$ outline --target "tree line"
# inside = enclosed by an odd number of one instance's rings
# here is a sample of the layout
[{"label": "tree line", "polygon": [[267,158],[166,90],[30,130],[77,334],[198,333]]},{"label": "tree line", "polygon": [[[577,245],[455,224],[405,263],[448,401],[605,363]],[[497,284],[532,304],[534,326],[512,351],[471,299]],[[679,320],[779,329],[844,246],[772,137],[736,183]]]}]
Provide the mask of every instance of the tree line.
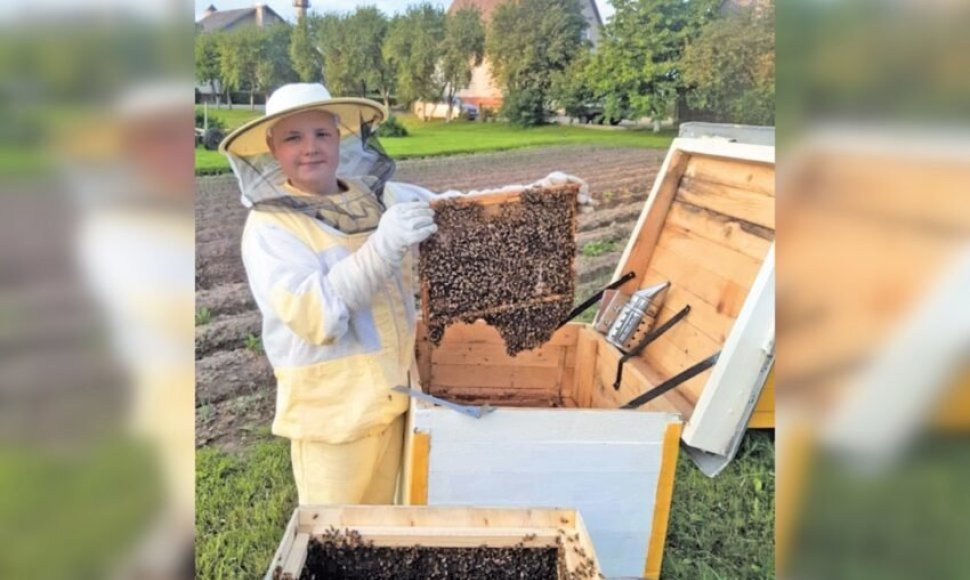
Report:
[{"label": "tree line", "polygon": [[468,8],[449,13],[430,4],[417,4],[390,18],[374,7],[360,7],[348,14],[310,14],[294,26],[280,24],[265,28],[250,27],[230,32],[195,33],[196,79],[214,89],[218,83],[225,95],[245,90],[254,104],[256,95],[265,95],[286,81],[324,82],[334,95],[370,97],[407,106],[417,101],[454,103],[455,94],[470,83],[473,68],[488,59],[494,80],[503,93],[502,114],[512,123],[528,126],[544,123],[553,109],[577,117],[593,108],[606,120],[647,117],[659,120],[689,109],[714,120],[742,123],[774,124],[774,0],[724,15],[719,12],[720,0],[611,0],[615,13],[600,31],[600,40],[595,49],[589,40],[580,0],[510,0],[496,8],[487,27],[477,9]]}]

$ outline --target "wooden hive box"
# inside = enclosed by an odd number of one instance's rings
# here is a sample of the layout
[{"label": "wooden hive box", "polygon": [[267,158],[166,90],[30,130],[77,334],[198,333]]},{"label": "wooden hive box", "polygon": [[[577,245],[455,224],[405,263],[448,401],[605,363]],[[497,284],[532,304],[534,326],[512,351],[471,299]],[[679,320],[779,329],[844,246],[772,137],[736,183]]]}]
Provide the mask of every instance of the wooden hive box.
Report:
[{"label": "wooden hive box", "polygon": [[[733,457],[772,366],[774,326],[774,148],[694,139],[676,139],[672,145],[613,278],[632,272],[635,276],[619,289],[628,293],[666,279],[671,282],[658,325],[689,303],[690,314],[625,365],[619,390],[613,388],[621,352],[588,324],[564,325],[545,345],[510,358],[497,331],[481,322],[450,326],[437,348],[432,346],[419,322],[417,360],[410,385],[452,400],[498,405],[498,409],[479,419],[412,399],[406,443],[404,492],[407,503],[437,505],[570,506],[582,513],[606,577],[659,577],[680,440],[705,472],[715,475]],[[635,411],[618,407],[720,350],[715,366]]]},{"label": "wooden hive box", "polygon": [[574,509],[540,509],[384,506],[302,506],[295,509],[265,576],[265,580],[297,580],[306,564],[309,543],[313,537],[319,539],[333,529],[358,532],[364,541],[373,543],[375,547],[410,547],[475,548],[479,547],[506,548],[520,545],[527,548],[561,546],[560,580],[593,580],[602,577],[593,547],[581,517]]}]

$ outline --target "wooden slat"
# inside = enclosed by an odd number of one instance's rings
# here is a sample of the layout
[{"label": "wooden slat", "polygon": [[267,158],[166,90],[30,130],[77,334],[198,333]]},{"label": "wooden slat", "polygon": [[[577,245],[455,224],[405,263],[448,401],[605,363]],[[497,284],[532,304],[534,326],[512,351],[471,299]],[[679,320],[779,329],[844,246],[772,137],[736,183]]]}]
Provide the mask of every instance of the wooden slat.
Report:
[{"label": "wooden slat", "polygon": [[559,398],[561,402],[566,397],[571,397],[575,391],[575,367],[570,367],[563,365],[560,370],[559,389]]},{"label": "wooden slat", "polygon": [[[660,383],[670,375],[665,375],[653,368],[644,360],[637,358],[629,360],[625,365],[619,391],[613,389],[620,352],[602,339],[598,352],[595,383],[591,405],[596,408],[618,408]],[[645,411],[665,411],[689,415],[693,408],[693,404],[676,391],[670,391],[639,409]]]},{"label": "wooden slat", "polygon": [[685,176],[695,180],[725,185],[736,188],[744,189],[768,196],[774,196],[775,186],[775,171],[774,166],[762,163],[750,162],[699,155],[692,155],[690,160],[684,172]]},{"label": "wooden slat", "polygon": [[416,359],[419,382],[423,385],[429,385],[431,381],[431,365],[432,359],[431,344],[428,338],[426,326],[418,322],[416,332],[416,341],[415,345],[416,353]]},{"label": "wooden slat", "polygon": [[[594,562],[596,560],[595,553],[595,549],[591,537],[588,532],[585,522],[581,514],[577,510],[575,528],[574,541],[581,549],[584,554],[593,558]],[[595,562],[596,566],[589,573],[588,577],[595,579],[604,578],[603,574],[598,562]],[[576,534],[579,538],[575,538]]]},{"label": "wooden slat", "polygon": [[505,365],[492,365],[477,367],[472,370],[466,365],[432,364],[432,371],[434,388],[447,387],[464,387],[479,388],[512,387],[520,389],[531,389],[558,392],[559,369],[554,367],[509,366]]},{"label": "wooden slat", "polygon": [[[544,346],[533,350],[520,352],[514,357],[510,357],[506,352],[504,345],[495,343],[449,343],[432,350],[432,362],[436,365],[466,365],[479,366],[486,365],[548,367],[557,367],[565,356],[565,347],[559,346]],[[478,372],[473,369],[468,369],[468,372]]]},{"label": "wooden slat", "polygon": [[694,205],[712,210],[716,212],[753,223],[774,230],[775,226],[775,217],[774,198],[747,190],[724,185],[684,178],[676,194],[677,198]]},{"label": "wooden slat", "polygon": [[658,252],[672,252],[675,258],[684,262],[693,263],[710,271],[727,280],[732,281],[744,288],[750,288],[760,269],[762,261],[730,249],[700,237],[695,234],[674,225],[668,224],[657,241]]},{"label": "wooden slat", "polygon": [[644,287],[665,281],[687,289],[696,297],[714,308],[717,312],[733,318],[737,317],[747,297],[748,289],[724,278],[694,263],[681,261],[674,253],[662,252],[656,255],[644,278]]},{"label": "wooden slat", "polygon": [[775,427],[774,416],[775,390],[775,372],[773,367],[769,374],[765,384],[748,424],[748,428],[761,428],[763,429]]},{"label": "wooden slat", "polygon": [[576,379],[574,389],[576,401],[579,407],[588,408],[592,407],[592,396],[594,376],[596,371],[597,342],[595,332],[585,327],[579,334],[577,346],[577,363],[575,373]]},{"label": "wooden slat", "polygon": [[350,506],[301,506],[298,510],[299,529],[311,529],[316,526],[346,528],[354,528],[370,526],[399,526],[407,528],[422,527],[453,528],[522,528],[529,527],[574,529],[577,513],[571,509],[557,509],[535,508],[531,509],[425,506],[372,506],[354,505]]},{"label": "wooden slat", "polygon": [[565,347],[564,352],[563,366],[567,368],[573,368],[576,366],[577,348],[575,345]]},{"label": "wooden slat", "polygon": [[691,311],[685,320],[678,324],[689,324],[719,344],[723,344],[727,335],[734,323],[735,318],[721,313],[695,295],[677,286],[672,285],[668,291],[664,304],[664,311],[677,312],[687,305],[691,305]]},{"label": "wooden slat", "polygon": [[680,439],[683,423],[670,423],[664,435],[662,461],[661,470],[657,487],[651,532],[648,548],[644,577],[651,580],[659,579],[661,570],[663,553],[670,513],[676,470]]},{"label": "wooden slat", "polygon": [[407,499],[409,505],[426,505],[428,496],[430,440],[430,434],[414,430],[412,434],[410,452],[410,470],[411,476],[409,497]]},{"label": "wooden slat", "polygon": [[298,532],[298,526],[299,520],[298,513],[299,509],[295,509],[286,527],[281,541],[274,555],[269,568],[264,576],[264,580],[272,580],[277,577],[276,571],[279,570],[281,574]]},{"label": "wooden slat", "polygon": [[498,407],[531,407],[544,408],[551,407],[561,404],[561,397],[558,391],[548,390],[536,390],[502,387],[493,387],[489,388],[477,387],[472,388],[464,387],[450,387],[444,386],[433,389],[430,394],[463,404],[478,405],[488,404]]},{"label": "wooden slat", "polygon": [[774,238],[774,231],[745,221],[675,199],[668,213],[667,225],[675,225],[706,239],[747,255],[759,261],[763,260]]},{"label": "wooden slat", "polygon": [[[556,545],[556,540],[560,535],[557,528],[525,527],[484,527],[466,528],[423,526],[417,527],[390,526],[356,526],[352,529],[359,533],[365,541],[373,542],[374,546],[391,547],[410,546],[459,547],[509,547],[521,544],[525,547],[551,547]],[[311,534],[315,536],[322,536],[329,530],[329,526],[318,525],[312,529]]]},{"label": "wooden slat", "polygon": [[286,558],[282,575],[283,580],[295,580],[299,579],[305,563],[310,535],[305,533],[298,533],[291,546]]},{"label": "wooden slat", "polygon": [[637,277],[625,284],[622,288],[628,289],[636,287],[637,281],[644,273],[649,263],[665,221],[668,210],[677,191],[682,173],[687,164],[688,155],[673,149],[666,159],[646,205],[631,236],[633,241],[632,245],[628,245],[619,263],[614,279],[618,278],[628,271],[634,271]]}]

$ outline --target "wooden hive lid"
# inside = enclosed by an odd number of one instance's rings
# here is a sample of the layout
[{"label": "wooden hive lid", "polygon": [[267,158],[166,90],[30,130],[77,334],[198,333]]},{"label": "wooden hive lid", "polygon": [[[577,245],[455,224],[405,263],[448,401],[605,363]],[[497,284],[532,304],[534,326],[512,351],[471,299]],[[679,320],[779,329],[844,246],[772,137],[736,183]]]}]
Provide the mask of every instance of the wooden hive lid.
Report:
[{"label": "wooden hive lid", "polygon": [[[689,304],[690,314],[650,345],[632,363],[648,368],[652,376],[671,377],[721,350],[722,354],[714,368],[698,375],[643,409],[678,409],[688,421],[683,440],[712,453],[727,453],[750,412],[747,399],[763,384],[762,363],[770,362],[771,350],[744,344],[753,340],[764,343],[767,337],[750,335],[773,330],[773,249],[775,232],[774,191],[775,182],[774,147],[704,139],[677,139],[673,142],[614,274],[614,280],[631,271],[635,276],[619,289],[627,294],[665,280],[671,283],[656,325],[660,325]],[[736,392],[734,397],[715,396],[719,390]],[[753,356],[752,347],[765,351],[761,357]]]}]

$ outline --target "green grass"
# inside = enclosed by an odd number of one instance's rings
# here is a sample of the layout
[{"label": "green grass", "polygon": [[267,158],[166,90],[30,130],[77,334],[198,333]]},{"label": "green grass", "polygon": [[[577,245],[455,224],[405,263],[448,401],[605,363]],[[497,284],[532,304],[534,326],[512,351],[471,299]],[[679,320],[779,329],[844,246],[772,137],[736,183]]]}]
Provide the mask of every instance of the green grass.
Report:
[{"label": "green grass", "polygon": [[196,578],[253,578],[262,577],[282,536],[286,524],[297,502],[290,461],[288,441],[274,438],[257,441],[238,455],[207,447],[196,450]]},{"label": "green grass", "polygon": [[806,475],[800,483],[799,504],[786,507],[793,512],[787,575],[793,578],[850,578],[862,580],[903,580],[913,578],[967,578],[970,571],[970,553],[965,548],[970,532],[970,498],[965,490],[970,476],[970,455],[965,432],[928,434],[911,443],[912,447],[899,459],[857,454],[818,453],[812,456]]},{"label": "green grass", "polygon": [[661,578],[718,579],[753,579],[774,578],[774,501],[775,485],[773,432],[752,430],[747,433],[736,458],[717,478],[709,479],[696,468],[686,453],[682,451],[679,457]]},{"label": "green grass", "polygon": [[[248,105],[236,105],[232,110],[221,108],[208,107],[208,114],[210,119],[216,118],[223,122],[227,133],[251,120],[263,116],[262,110],[250,111]],[[201,106],[196,106],[196,111],[201,112],[204,108]]]},{"label": "green grass", "polygon": [[[615,147],[668,148],[674,136],[673,132],[654,133],[648,129],[624,130],[610,130],[594,129],[578,126],[561,126],[553,125],[526,129],[518,128],[502,122],[486,123],[459,121],[448,123],[441,121],[422,122],[413,115],[395,115],[411,134],[406,137],[387,137],[381,139],[381,144],[390,156],[396,159],[402,159],[509,150],[534,147],[580,145],[593,145]],[[216,152],[196,148],[196,174],[208,174],[230,171],[227,160]],[[238,109],[231,111],[210,109],[210,114],[223,120],[230,131],[260,114]]]},{"label": "green grass", "polygon": [[206,307],[202,307],[197,310],[195,317],[195,322],[196,326],[201,326],[209,323],[212,318],[212,314],[210,309]]},{"label": "green grass", "polygon": [[245,346],[248,350],[258,353],[263,351],[261,337],[252,333],[248,333],[244,340]]},{"label": "green grass", "polygon": [[107,577],[111,568],[134,549],[158,513],[161,497],[158,457],[142,444],[118,436],[86,448],[67,451],[7,446],[0,448],[0,531],[4,547],[0,554],[0,578],[86,578]]},{"label": "green grass", "polygon": [[[735,461],[717,478],[711,480],[699,472],[684,452],[680,454],[663,565],[663,578],[717,579],[726,578],[774,578],[774,444],[771,432],[750,431],[746,437]],[[196,455],[197,477],[196,500],[197,518],[196,561],[198,578],[230,578],[255,577],[264,573],[282,536],[285,525],[296,504],[296,494],[291,472],[288,441],[263,438],[238,455],[211,448],[198,449]]]},{"label": "green grass", "polygon": [[[608,253],[620,251],[623,247],[620,241],[614,240],[600,240],[588,243],[581,248],[581,254],[586,257],[596,257]],[[622,244],[626,244],[624,240]]]}]

